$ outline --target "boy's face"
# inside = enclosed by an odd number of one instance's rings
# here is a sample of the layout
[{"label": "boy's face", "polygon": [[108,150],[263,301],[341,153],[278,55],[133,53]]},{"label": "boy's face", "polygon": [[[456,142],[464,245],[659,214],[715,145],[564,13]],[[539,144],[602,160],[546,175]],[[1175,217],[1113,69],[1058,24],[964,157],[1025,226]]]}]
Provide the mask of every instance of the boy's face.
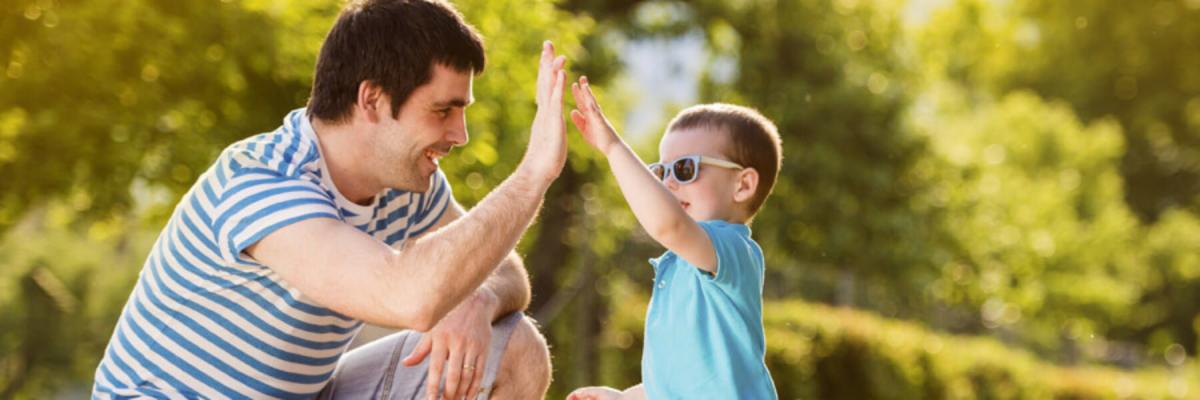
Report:
[{"label": "boy's face", "polygon": [[[700,163],[696,179],[686,184],[680,184],[673,174],[663,183],[680,202],[686,213],[696,221],[713,220],[722,220],[736,222],[738,213],[734,196],[738,186],[739,170]],[[707,127],[699,127],[687,129],[670,131],[661,139],[659,149],[660,161],[669,169],[672,162],[681,157],[693,155],[729,160],[725,150],[731,147],[731,139],[727,133]]]}]

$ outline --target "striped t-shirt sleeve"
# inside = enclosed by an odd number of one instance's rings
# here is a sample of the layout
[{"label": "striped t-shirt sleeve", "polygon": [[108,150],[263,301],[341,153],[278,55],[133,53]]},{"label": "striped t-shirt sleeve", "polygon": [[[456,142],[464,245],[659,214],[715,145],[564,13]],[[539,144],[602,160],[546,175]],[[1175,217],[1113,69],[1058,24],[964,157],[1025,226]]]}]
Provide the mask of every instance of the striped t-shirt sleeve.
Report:
[{"label": "striped t-shirt sleeve", "polygon": [[340,219],[335,203],[329,194],[317,182],[298,176],[280,176],[273,170],[250,168],[239,168],[228,181],[221,195],[216,215],[213,221],[213,229],[221,256],[228,265],[246,264],[250,261],[240,257],[243,251],[269,234],[291,224],[314,218]]},{"label": "striped t-shirt sleeve", "polygon": [[415,214],[411,219],[408,237],[415,237],[428,232],[441,218],[453,202],[453,195],[450,185],[443,172],[439,169],[433,176],[430,188],[427,192],[418,195],[418,207]]}]

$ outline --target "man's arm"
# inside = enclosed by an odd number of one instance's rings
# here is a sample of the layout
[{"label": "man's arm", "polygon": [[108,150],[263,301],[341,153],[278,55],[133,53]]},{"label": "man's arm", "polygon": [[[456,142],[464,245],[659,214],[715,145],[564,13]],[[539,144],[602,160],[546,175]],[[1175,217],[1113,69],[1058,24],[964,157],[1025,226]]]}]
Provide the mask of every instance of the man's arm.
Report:
[{"label": "man's arm", "polygon": [[520,256],[514,251],[510,253],[487,279],[481,287],[481,290],[487,290],[496,296],[497,303],[492,318],[493,322],[508,314],[526,310],[531,300],[531,289],[527,271]]},{"label": "man's arm", "polygon": [[[429,331],[422,335],[421,340],[410,354],[402,360],[405,366],[415,366],[430,357],[427,382],[427,393],[437,393],[437,384],[445,378],[444,395],[448,398],[457,398],[464,394],[473,397],[478,391],[481,384],[492,332],[492,324],[502,317],[526,309],[530,299],[530,287],[528,277],[520,258],[512,251],[476,291],[451,311]],[[433,231],[461,217],[465,212],[459,204],[451,200],[450,207],[434,225]]]},{"label": "man's arm", "polygon": [[401,248],[392,248],[343,222],[326,218],[304,220],[276,230],[246,249],[246,253],[271,269],[290,285],[317,303],[343,314],[377,325],[412,328],[426,332],[470,294],[475,291],[511,251],[534,217],[550,184],[561,172],[566,156],[565,128],[562,118],[562,94],[565,78],[563,57],[554,57],[553,47],[547,42],[543,49],[539,68],[537,93],[538,105],[527,151],[517,170],[463,217],[426,236],[405,242]]},{"label": "man's arm", "polygon": [[[501,262],[473,294],[474,298],[486,303],[487,309],[491,310],[489,322],[494,322],[500,318],[511,313],[526,310],[531,299],[531,290],[528,274],[520,257],[516,252],[512,250]],[[452,198],[447,210],[429,231],[434,232],[467,214],[463,207]]]}]

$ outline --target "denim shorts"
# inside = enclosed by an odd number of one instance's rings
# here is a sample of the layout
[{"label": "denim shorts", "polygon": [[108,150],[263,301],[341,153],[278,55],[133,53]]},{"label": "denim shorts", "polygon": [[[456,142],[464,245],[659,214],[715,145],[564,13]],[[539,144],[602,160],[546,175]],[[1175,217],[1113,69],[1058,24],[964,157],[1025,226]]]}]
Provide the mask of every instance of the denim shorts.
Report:
[{"label": "denim shorts", "polygon": [[[424,399],[430,357],[426,357],[420,364],[410,367],[404,366],[400,361],[414,350],[423,335],[418,331],[401,331],[369,343],[351,351],[342,357],[329,384],[318,395],[317,399],[382,399],[397,400]],[[505,316],[493,324],[492,336],[478,400],[487,399],[494,384],[504,350],[514,328],[523,317],[523,313],[517,312]],[[444,381],[439,384],[440,393]]]}]

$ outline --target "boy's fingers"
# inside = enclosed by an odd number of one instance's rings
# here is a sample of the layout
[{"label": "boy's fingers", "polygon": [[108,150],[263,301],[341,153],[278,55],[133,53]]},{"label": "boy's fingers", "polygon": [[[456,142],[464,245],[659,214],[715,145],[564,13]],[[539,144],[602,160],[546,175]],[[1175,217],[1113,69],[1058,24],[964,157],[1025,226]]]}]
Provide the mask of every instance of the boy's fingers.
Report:
[{"label": "boy's fingers", "polygon": [[586,133],[586,119],[583,115],[579,110],[572,110],[570,114],[571,119],[576,128],[582,132]]},{"label": "boy's fingers", "polygon": [[583,90],[588,98],[589,107],[588,107],[590,111],[595,113],[597,116],[602,117],[602,111],[598,102],[588,83],[586,81],[583,85]]}]

